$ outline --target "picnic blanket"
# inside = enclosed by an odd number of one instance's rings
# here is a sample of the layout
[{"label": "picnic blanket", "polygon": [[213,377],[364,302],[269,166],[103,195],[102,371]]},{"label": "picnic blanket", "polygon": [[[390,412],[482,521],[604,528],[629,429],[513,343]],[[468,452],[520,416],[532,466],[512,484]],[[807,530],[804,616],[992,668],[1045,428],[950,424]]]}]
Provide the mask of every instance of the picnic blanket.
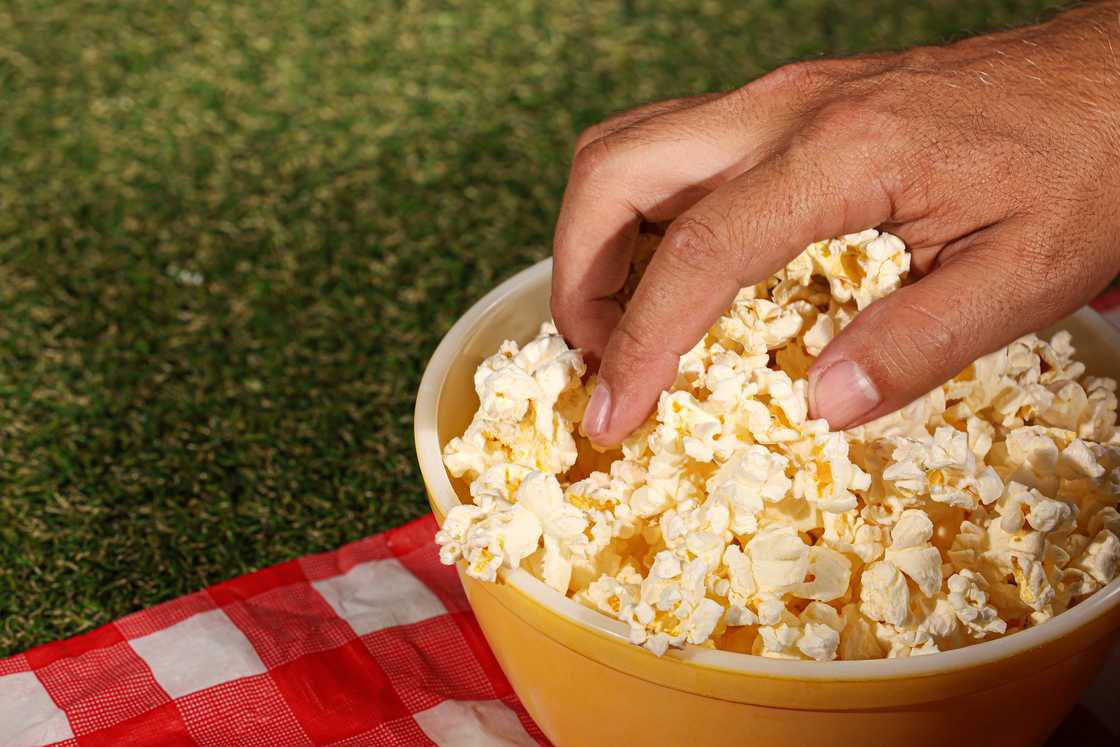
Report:
[{"label": "picnic blanket", "polygon": [[[511,690],[472,615],[454,569],[440,564],[434,538],[436,523],[430,515],[399,528],[346,545],[335,551],[291,560],[130,615],[85,634],[39,646],[0,662],[0,747],[142,747],[366,747],[461,747],[549,745]],[[1098,688],[1088,694],[1078,715],[1113,711],[1120,659],[1114,657]],[[1093,305],[1120,327],[1120,288],[1101,296]]]},{"label": "picnic blanket", "polygon": [[481,634],[453,568],[440,564],[434,538],[436,523],[430,515],[399,528],[345,546],[336,551],[288,561],[130,615],[83,635],[40,646],[0,662],[0,746],[29,747],[47,744],[71,747],[119,747],[126,745],[234,747],[513,746],[548,744],[521,706]]}]

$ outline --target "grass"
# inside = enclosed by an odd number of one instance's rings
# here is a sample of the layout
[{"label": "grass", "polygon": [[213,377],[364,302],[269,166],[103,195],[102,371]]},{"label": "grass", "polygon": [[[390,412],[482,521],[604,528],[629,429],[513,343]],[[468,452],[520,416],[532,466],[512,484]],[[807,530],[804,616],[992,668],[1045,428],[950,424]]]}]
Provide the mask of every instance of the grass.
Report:
[{"label": "grass", "polygon": [[546,255],[571,145],[580,128],[644,100],[731,87],[787,61],[818,55],[898,47],[1034,19],[1043,5],[981,0],[846,3],[822,0],[465,2],[243,0],[239,2],[12,0],[0,6],[0,654],[89,629],[115,617],[273,562],[326,549],[417,517],[427,511],[409,436],[413,394],[426,358],[457,315],[499,279]]}]

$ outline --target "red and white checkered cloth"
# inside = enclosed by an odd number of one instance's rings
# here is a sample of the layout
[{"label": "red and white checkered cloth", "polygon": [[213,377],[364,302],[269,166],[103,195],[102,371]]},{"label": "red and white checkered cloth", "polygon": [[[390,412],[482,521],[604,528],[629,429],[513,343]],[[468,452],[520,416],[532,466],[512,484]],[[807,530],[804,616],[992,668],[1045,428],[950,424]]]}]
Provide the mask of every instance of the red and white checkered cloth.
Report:
[{"label": "red and white checkered cloth", "polygon": [[177,746],[250,747],[391,746],[424,747],[536,746],[549,744],[521,706],[482,636],[453,568],[441,565],[434,540],[436,524],[430,515],[394,530],[347,545],[336,551],[285,562],[126,617],[81,636],[43,645],[0,662],[0,746],[27,747],[49,744],[70,747]]},{"label": "red and white checkered cloth", "polygon": [[[435,522],[431,516],[331,552],[282,563],[129,616],[80,636],[43,645],[0,662],[0,747],[63,745],[70,747],[176,746],[260,747],[425,747],[519,747],[549,744],[515,697],[472,615],[454,569],[440,564],[434,540]],[[1093,305],[1120,327],[1119,288],[1100,297]]]},{"label": "red and white checkered cloth", "polygon": [[1120,327],[1120,286],[1111,288],[1096,298],[1090,305],[1115,326]]}]

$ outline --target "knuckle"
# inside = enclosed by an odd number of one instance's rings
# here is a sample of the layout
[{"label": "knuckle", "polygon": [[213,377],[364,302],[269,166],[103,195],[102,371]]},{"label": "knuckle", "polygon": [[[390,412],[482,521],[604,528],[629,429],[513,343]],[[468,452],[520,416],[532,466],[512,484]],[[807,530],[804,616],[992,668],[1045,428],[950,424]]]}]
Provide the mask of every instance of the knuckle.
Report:
[{"label": "knuckle", "polygon": [[935,46],[918,46],[902,51],[898,57],[898,67],[910,70],[933,70],[937,68],[944,58],[944,50]]},{"label": "knuckle", "polygon": [[789,141],[789,148],[799,155],[800,159],[832,164],[832,168],[845,164],[855,170],[864,170],[867,164],[879,164],[876,170],[881,180],[887,180],[905,168],[913,130],[906,125],[903,114],[898,111],[886,97],[875,93],[864,93],[828,102],[818,108],[801,129]]},{"label": "knuckle", "polygon": [[716,100],[729,111],[736,118],[747,116],[757,108],[757,96],[753,83],[733,89],[720,97]]},{"label": "knuckle", "polygon": [[1055,266],[1055,258],[1046,243],[1025,242],[1016,247],[1015,252],[1019,260],[1017,264],[1022,283],[1038,285],[1039,280],[1044,281],[1043,285],[1050,285],[1046,281],[1052,280],[1059,276]]},{"label": "knuckle", "polygon": [[592,143],[604,136],[606,131],[603,124],[595,124],[584,129],[577,138],[573,152],[575,154],[579,153]]},{"label": "knuckle", "polygon": [[610,165],[612,147],[609,136],[593,140],[577,152],[573,160],[572,169],[572,181],[580,182],[593,181],[601,178]]},{"label": "knuckle", "polygon": [[1069,262],[1064,260],[1057,248],[1061,243],[1042,239],[1022,242],[1015,247],[1012,255],[1016,260],[1010,264],[1007,272],[1008,296],[1024,301],[1024,312],[1044,324],[1056,320],[1069,311],[1070,299],[1079,300],[1082,294],[1083,274],[1080,268],[1074,269]]},{"label": "knuckle", "polygon": [[720,271],[727,263],[726,251],[719,232],[715,229],[711,220],[700,216],[684,216],[672,224],[664,239],[662,248],[672,262],[676,262],[684,271],[707,274]]},{"label": "knuckle", "polygon": [[919,300],[900,298],[891,303],[872,305],[879,307],[877,316],[889,314],[890,319],[872,320],[879,336],[869,347],[873,365],[880,375],[876,378],[903,385],[915,378],[915,374],[951,374],[955,369],[953,360],[960,351],[958,332],[946,317]]},{"label": "knuckle", "polygon": [[635,364],[647,359],[652,356],[654,347],[650,342],[650,336],[635,322],[633,317],[623,317],[612,336],[611,345],[614,363],[621,365],[623,370],[633,370]]},{"label": "knuckle", "polygon": [[811,101],[815,99],[833,99],[846,92],[876,66],[867,59],[855,58],[826,58],[795,62],[777,68],[748,86],[756,91],[765,90],[767,94],[792,95],[796,100]]},{"label": "knuckle", "polygon": [[883,97],[873,93],[864,93],[840,100],[830,102],[817,111],[814,122],[818,130],[849,140],[853,139],[881,141],[884,135],[892,135],[898,128],[897,114]]},{"label": "knuckle", "polygon": [[600,371],[610,380],[615,381],[634,376],[636,372],[646,370],[664,354],[658,347],[657,342],[661,337],[656,334],[651,334],[637,321],[625,315],[611,333]]},{"label": "knuckle", "polygon": [[819,93],[836,82],[838,69],[833,60],[808,60],[788,64],[774,70],[762,79],[770,86],[802,96],[809,97]]},{"label": "knuckle", "polygon": [[896,333],[904,336],[915,352],[925,351],[939,355],[954,348],[957,336],[954,326],[944,316],[925,304],[911,299],[904,298],[899,300],[894,310]]}]

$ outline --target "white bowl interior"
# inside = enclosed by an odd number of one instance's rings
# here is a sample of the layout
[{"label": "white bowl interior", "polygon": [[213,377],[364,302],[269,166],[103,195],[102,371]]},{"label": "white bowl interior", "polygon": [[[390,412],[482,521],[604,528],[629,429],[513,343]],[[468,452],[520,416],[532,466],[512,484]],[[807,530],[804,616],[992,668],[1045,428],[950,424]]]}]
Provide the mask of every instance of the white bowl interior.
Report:
[{"label": "white bowl interior", "polygon": [[[477,398],[458,406],[440,407],[445,382],[464,376],[469,382],[478,364],[508,338],[523,342],[534,336],[541,322],[549,318],[549,292],[552,260],[543,260],[499,285],[465,313],[444,337],[427,366],[418,391],[415,418],[415,438],[420,467],[436,504],[444,514],[462,500],[442,463],[441,450],[447,442],[464,431],[477,407]],[[773,677],[818,680],[856,680],[915,677],[974,666],[1009,657],[1071,632],[1120,603],[1120,578],[1087,600],[1042,625],[1003,638],[929,656],[883,660],[816,662],[780,660],[690,646],[669,652],[669,656],[703,666]],[[1120,332],[1087,306],[1048,330],[1068,329],[1090,373],[1120,378]],[[559,594],[523,569],[504,573],[504,582],[563,616],[606,636],[626,640],[625,625]]]}]

